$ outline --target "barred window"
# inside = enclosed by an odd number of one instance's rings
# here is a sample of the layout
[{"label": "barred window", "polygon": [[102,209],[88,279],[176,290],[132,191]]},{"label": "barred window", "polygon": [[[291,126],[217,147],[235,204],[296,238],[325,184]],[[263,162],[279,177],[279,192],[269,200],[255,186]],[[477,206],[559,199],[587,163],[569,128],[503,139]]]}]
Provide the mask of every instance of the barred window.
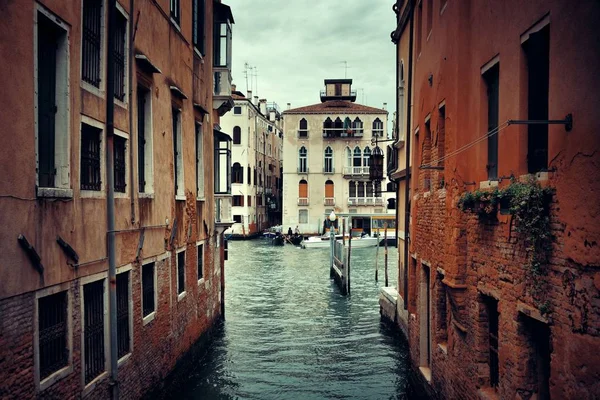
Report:
[{"label": "barred window", "polygon": [[178,294],[182,294],[185,290],[185,251],[182,251],[177,254],[177,260],[178,282]]},{"label": "barred window", "polygon": [[82,37],[82,80],[98,88],[100,87],[101,77],[101,51],[102,13],[102,0],[83,0]]},{"label": "barred window", "polygon": [[86,124],[82,122],[81,129],[81,157],[80,180],[80,186],[82,190],[93,190],[97,191],[101,190],[101,138],[102,130]]},{"label": "barred window", "polygon": [[55,294],[43,297],[38,300],[39,351],[40,375],[40,380],[44,379],[53,373],[68,365],[68,358],[69,354],[68,343],[68,335],[67,292],[63,291]]},{"label": "barred window", "polygon": [[85,362],[84,370],[85,384],[87,384],[95,378],[105,371],[104,326],[104,279],[84,285],[83,289],[84,301],[84,340]]},{"label": "barred window", "polygon": [[128,270],[127,272],[121,273],[117,275],[116,293],[117,307],[117,342],[118,358],[121,358],[130,352],[130,346],[129,301],[129,278],[130,274]]},{"label": "barred window", "polygon": [[114,191],[124,193],[126,188],[126,161],[125,157],[126,151],[126,139],[115,135],[114,138],[113,148],[114,156]]},{"label": "barred window", "polygon": [[113,47],[114,61],[114,97],[121,101],[124,101],[126,89],[125,86],[125,72],[126,50],[126,36],[127,20],[123,14],[120,11],[116,10],[115,15],[115,23]]},{"label": "barred window", "polygon": [[178,24],[180,23],[180,0],[170,0],[170,15],[173,20]]},{"label": "barred window", "polygon": [[203,266],[204,262],[203,245],[201,244],[197,246],[197,266],[198,280],[202,279],[203,277]]},{"label": "barred window", "polygon": [[205,54],[205,40],[204,36],[205,26],[205,0],[193,0],[193,41],[194,45],[201,54]]},{"label": "barred window", "polygon": [[154,278],[155,272],[155,263],[150,263],[142,266],[142,304],[143,318],[155,311],[155,282]]}]

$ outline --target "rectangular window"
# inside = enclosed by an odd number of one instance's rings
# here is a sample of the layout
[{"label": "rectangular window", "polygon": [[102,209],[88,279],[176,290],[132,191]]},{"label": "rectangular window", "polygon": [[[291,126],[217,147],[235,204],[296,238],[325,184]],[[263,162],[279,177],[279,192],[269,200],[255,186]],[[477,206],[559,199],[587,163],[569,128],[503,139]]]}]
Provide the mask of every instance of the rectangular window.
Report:
[{"label": "rectangular window", "polygon": [[484,73],[483,77],[487,87],[487,133],[496,132],[488,137],[488,158],[486,167],[489,180],[494,180],[498,178],[498,133],[496,131],[498,127],[499,113],[499,63],[497,63]]},{"label": "rectangular window", "polygon": [[300,225],[301,224],[307,224],[308,222],[308,210],[304,209],[302,209],[300,210],[299,211],[298,217]]},{"label": "rectangular window", "polygon": [[121,11],[117,9],[115,13],[114,47],[112,49],[114,57],[114,94],[115,98],[121,101],[125,101],[126,87],[126,69],[127,47],[127,20]]},{"label": "rectangular window", "polygon": [[153,189],[153,182],[152,178],[153,166],[153,149],[152,126],[151,103],[151,91],[144,87],[138,86],[137,95],[137,129],[138,136],[137,140],[138,156],[138,188],[140,193],[152,193]]},{"label": "rectangular window", "polygon": [[203,150],[203,137],[202,124],[196,122],[195,126],[196,132],[196,169],[197,191],[197,198],[203,199],[205,197],[204,178]]},{"label": "rectangular window", "polygon": [[[547,25],[539,31],[531,33],[523,45],[526,56],[528,76],[528,120],[549,120],[549,114],[549,25]],[[548,124],[532,124],[528,126],[528,152],[527,156],[528,172],[531,173],[547,170],[548,164]]]},{"label": "rectangular window", "polygon": [[155,293],[155,263],[151,262],[153,263],[146,264],[142,266],[142,305],[143,317],[148,316],[156,310]]},{"label": "rectangular window", "polygon": [[177,253],[177,271],[178,277],[177,284],[178,294],[182,294],[185,290],[185,251],[180,251],[182,252]]},{"label": "rectangular window", "polygon": [[417,21],[415,25],[416,33],[415,37],[416,51],[417,57],[420,55],[421,51],[422,32],[423,28],[423,5],[422,1],[421,1],[418,6],[417,13]]},{"label": "rectangular window", "polygon": [[232,205],[235,206],[244,206],[244,196],[240,195],[234,195],[232,201]]},{"label": "rectangular window", "polygon": [[499,369],[498,346],[499,341],[498,338],[499,322],[498,301],[491,297],[483,296],[488,320],[488,338],[487,338],[489,354],[489,369],[490,387],[497,387],[499,383]]},{"label": "rectangular window", "polygon": [[128,271],[117,275],[116,291],[117,309],[117,340],[118,358],[121,358],[130,352],[130,318],[129,314],[130,294],[130,284],[129,282],[130,272]]},{"label": "rectangular window", "polygon": [[203,55],[205,54],[205,38],[204,34],[205,30],[205,0],[193,0],[193,43],[197,50]]},{"label": "rectangular window", "polygon": [[[445,121],[446,117],[445,104],[439,108],[438,131],[437,148],[437,152],[438,166],[444,167],[445,162],[443,159],[445,156]],[[444,177],[444,171],[443,169],[438,172],[438,187],[443,188],[445,180]]]},{"label": "rectangular window", "polygon": [[105,319],[104,308],[105,310],[104,297],[104,278],[95,282],[83,285],[84,307],[83,323],[84,327],[84,349],[85,353],[84,380],[86,385],[103,372],[105,371]]},{"label": "rectangular window", "polygon": [[82,190],[88,190],[101,191],[101,142],[102,130],[98,128],[82,123],[81,126],[81,145],[80,186]]},{"label": "rectangular window", "polygon": [[220,22],[215,21],[214,26],[215,31],[214,38],[214,66],[221,67],[230,67],[230,52],[231,32],[231,28],[228,22],[224,21]]},{"label": "rectangular window", "polygon": [[203,277],[203,268],[204,262],[203,245],[201,244],[197,246],[197,268],[198,280],[202,279]]},{"label": "rectangular window", "polygon": [[248,185],[251,185],[252,174],[250,166],[248,166],[247,169],[247,177]]},{"label": "rectangular window", "polygon": [[67,25],[48,12],[40,6],[36,14],[36,43],[37,47],[35,65],[36,78],[37,122],[36,138],[37,142],[37,170],[38,186],[42,188],[70,188],[69,156],[69,95],[68,76],[69,54],[68,31]]},{"label": "rectangular window", "polygon": [[180,0],[170,0],[170,16],[173,20],[175,22],[179,25],[180,21]]},{"label": "rectangular window", "polygon": [[251,206],[251,200],[252,198],[249,194],[247,197],[247,204],[250,208]]},{"label": "rectangular window", "polygon": [[113,144],[114,162],[114,188],[115,192],[125,193],[126,189],[126,139],[122,137],[115,135]]},{"label": "rectangular window", "polygon": [[234,109],[234,113],[235,115],[239,115],[243,112],[242,111],[240,106],[235,106]]},{"label": "rectangular window", "polygon": [[172,108],[172,128],[173,138],[174,182],[174,187],[176,196],[184,195],[183,178],[183,162],[181,130],[181,114],[180,110],[176,108]]},{"label": "rectangular window", "polygon": [[38,299],[39,361],[40,380],[44,379],[52,374],[68,365],[69,359],[68,332],[68,295],[66,291],[43,297]]},{"label": "rectangular window", "polygon": [[242,223],[243,220],[241,215],[234,215],[233,218],[234,222],[237,223]]},{"label": "rectangular window", "polygon": [[82,23],[82,80],[97,88],[100,87],[102,67],[101,66],[103,17],[103,8],[102,6],[103,0],[83,0]]}]

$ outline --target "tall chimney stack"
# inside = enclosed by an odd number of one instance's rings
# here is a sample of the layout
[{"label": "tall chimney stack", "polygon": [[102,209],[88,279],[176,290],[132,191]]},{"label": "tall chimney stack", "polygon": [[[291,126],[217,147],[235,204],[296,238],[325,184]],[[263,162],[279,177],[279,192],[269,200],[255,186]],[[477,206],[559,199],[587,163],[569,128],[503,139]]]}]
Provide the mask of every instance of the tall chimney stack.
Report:
[{"label": "tall chimney stack", "polygon": [[287,110],[290,110],[291,108],[291,103],[287,103]]},{"label": "tall chimney stack", "polygon": [[246,98],[250,100],[251,102],[252,100],[252,90],[248,90],[246,96]]}]

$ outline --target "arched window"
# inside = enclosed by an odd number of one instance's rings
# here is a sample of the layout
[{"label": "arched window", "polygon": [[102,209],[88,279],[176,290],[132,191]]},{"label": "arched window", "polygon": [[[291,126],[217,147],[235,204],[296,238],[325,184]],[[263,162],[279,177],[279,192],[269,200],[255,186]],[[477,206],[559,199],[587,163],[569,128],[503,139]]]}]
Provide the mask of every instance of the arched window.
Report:
[{"label": "arched window", "polygon": [[362,161],[361,156],[362,156],[360,148],[357,145],[354,149],[353,154],[353,162],[352,166],[355,167],[361,167],[362,165]]},{"label": "arched window", "polygon": [[302,146],[299,151],[299,157],[298,172],[301,173],[306,173],[308,172],[307,159],[307,149],[303,146]]},{"label": "arched window", "polygon": [[300,138],[304,138],[308,137],[308,127],[307,120],[303,118],[299,121],[299,125],[298,136]]},{"label": "arched window", "polygon": [[373,137],[383,137],[383,122],[378,118],[377,118],[373,121],[372,128],[372,133]]},{"label": "arched window", "polygon": [[344,124],[342,120],[338,117],[337,117],[334,123],[334,136],[339,137],[340,137],[342,132],[343,132]]},{"label": "arched window", "polygon": [[301,198],[305,199],[308,198],[308,184],[306,180],[304,179],[303,179],[299,181],[299,188],[298,197]]},{"label": "arched window", "polygon": [[243,167],[237,162],[233,164],[232,169],[232,183],[243,183],[243,171],[244,173]]},{"label": "arched window", "polygon": [[369,147],[368,146],[364,148],[363,155],[363,166],[368,166],[370,165],[370,161],[371,151]]},{"label": "arched window", "polygon": [[327,173],[332,173],[334,172],[333,165],[333,151],[329,145],[325,150],[324,153],[324,172]]},{"label": "arched window", "polygon": [[323,136],[326,137],[333,137],[334,135],[333,130],[332,132],[333,122],[329,116],[323,123]]},{"label": "arched window", "polygon": [[353,127],[354,134],[362,135],[363,133],[363,122],[357,116],[353,122]]},{"label": "arched window", "polygon": [[348,147],[347,146],[345,151],[346,153],[346,166],[348,167],[352,167],[352,150]]},{"label": "arched window", "polygon": [[328,179],[325,183],[325,204],[326,206],[330,206],[334,205],[334,185],[333,181],[329,180]]},{"label": "arched window", "polygon": [[233,144],[241,144],[241,129],[239,126],[235,126],[233,129]]},{"label": "arched window", "polygon": [[350,118],[348,117],[346,117],[344,121],[343,128],[343,132],[350,135],[353,131],[352,130],[352,122]]}]

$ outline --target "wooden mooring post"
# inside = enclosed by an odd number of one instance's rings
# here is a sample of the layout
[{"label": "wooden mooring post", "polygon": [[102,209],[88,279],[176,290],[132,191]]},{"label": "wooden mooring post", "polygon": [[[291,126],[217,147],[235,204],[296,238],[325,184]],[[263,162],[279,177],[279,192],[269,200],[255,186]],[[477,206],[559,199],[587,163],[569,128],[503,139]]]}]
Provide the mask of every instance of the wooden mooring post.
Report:
[{"label": "wooden mooring post", "polygon": [[378,240],[376,252],[375,265],[375,281],[378,282],[378,262],[379,246],[379,227],[376,232],[376,236]]},{"label": "wooden mooring post", "polygon": [[[330,271],[330,276],[335,282],[344,296],[350,293],[350,261],[351,235],[348,242],[348,247],[346,250],[346,242],[344,238],[339,242],[333,239],[332,258],[332,263]],[[342,236],[345,234],[345,223],[343,223]]]},{"label": "wooden mooring post", "polygon": [[387,232],[387,223],[385,223],[384,226],[384,249],[385,247],[384,254],[384,258],[385,278],[385,287],[389,287],[388,276],[388,253]]}]

